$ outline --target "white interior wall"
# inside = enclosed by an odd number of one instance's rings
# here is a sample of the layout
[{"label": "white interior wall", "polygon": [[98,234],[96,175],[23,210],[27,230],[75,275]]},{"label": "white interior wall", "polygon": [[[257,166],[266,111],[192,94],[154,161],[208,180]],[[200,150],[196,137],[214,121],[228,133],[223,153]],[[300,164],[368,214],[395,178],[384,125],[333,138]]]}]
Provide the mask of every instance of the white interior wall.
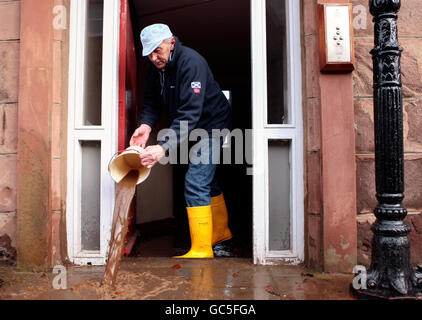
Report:
[{"label": "white interior wall", "polygon": [[[173,217],[173,172],[172,165],[162,165],[158,162],[152,169],[147,180],[137,186],[136,199],[136,223],[140,224],[160,220],[168,219]],[[157,141],[157,134],[158,130],[154,130],[151,135],[147,145],[154,145]],[[163,126],[160,122],[158,128]]]}]

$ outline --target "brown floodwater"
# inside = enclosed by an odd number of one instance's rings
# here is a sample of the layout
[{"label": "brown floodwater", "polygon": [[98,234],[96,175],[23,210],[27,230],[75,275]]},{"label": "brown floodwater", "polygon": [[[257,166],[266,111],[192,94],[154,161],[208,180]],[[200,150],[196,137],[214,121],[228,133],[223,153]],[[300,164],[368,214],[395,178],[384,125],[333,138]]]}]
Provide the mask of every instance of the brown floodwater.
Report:
[{"label": "brown floodwater", "polygon": [[102,284],[108,286],[114,286],[116,281],[120,261],[128,228],[128,215],[131,203],[134,196],[139,175],[139,171],[132,170],[119,182],[117,188],[115,206],[113,216],[113,222],[111,234],[109,250],[107,263]]}]

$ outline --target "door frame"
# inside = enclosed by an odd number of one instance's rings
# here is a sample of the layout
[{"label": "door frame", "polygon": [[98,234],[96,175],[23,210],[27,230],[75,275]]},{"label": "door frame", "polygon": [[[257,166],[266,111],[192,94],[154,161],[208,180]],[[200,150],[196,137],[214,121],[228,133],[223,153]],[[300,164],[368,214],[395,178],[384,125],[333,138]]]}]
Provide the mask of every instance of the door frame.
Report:
[{"label": "door frame", "polygon": [[[252,139],[253,161],[253,264],[298,264],[304,261],[304,181],[302,96],[301,38],[301,27],[300,2],[296,0],[286,0],[286,13],[287,17],[286,30],[287,35],[288,97],[289,110],[292,116],[289,124],[283,125],[267,125],[267,88],[266,35],[266,0],[251,0],[251,36],[252,58],[252,124],[253,132]],[[285,139],[291,141],[290,165],[290,194],[291,250],[279,251],[269,251],[269,194],[268,139]]]},{"label": "door frame", "polygon": [[[301,263],[304,259],[304,205],[302,91],[301,45],[300,37],[300,3],[296,0],[286,0],[287,24],[287,35],[289,102],[292,118],[291,125],[269,125],[265,123],[267,106],[266,43],[266,0],[250,0],[251,10],[252,86],[252,126],[253,130],[252,141],[253,167],[253,264]],[[102,93],[103,109],[106,104],[109,112],[103,112],[102,126],[90,128],[77,126],[75,120],[81,100],[83,70],[82,66],[83,52],[81,38],[84,34],[85,27],[81,17],[84,0],[71,0],[69,71],[68,160],[67,201],[67,228],[68,256],[72,263],[83,264],[104,265],[106,262],[114,204],[115,184],[107,172],[108,161],[118,150],[119,44],[120,16],[120,0],[104,1],[103,46],[103,72]],[[284,139],[291,140],[291,235],[292,243],[291,250],[274,252],[268,250],[268,147],[268,139]],[[81,191],[78,176],[81,163],[77,150],[78,140],[98,140],[102,141],[101,156],[101,249],[97,252],[85,252],[80,249],[80,206],[79,195]]]},{"label": "door frame", "polygon": [[[100,126],[82,126],[79,120],[83,104],[84,62],[84,41],[86,26],[85,20],[86,14],[86,0],[71,0],[69,62],[68,132],[67,165],[67,199],[66,203],[68,256],[72,263],[82,265],[88,264],[97,265],[104,265],[106,261],[111,229],[112,217],[114,206],[115,184],[109,175],[107,169],[109,160],[117,151],[118,124],[119,50],[120,0],[110,0],[104,1],[103,25],[102,96],[102,121]],[[81,189],[81,158],[79,141],[101,141],[100,206],[100,251],[85,251],[81,249],[81,203],[80,199]]]}]

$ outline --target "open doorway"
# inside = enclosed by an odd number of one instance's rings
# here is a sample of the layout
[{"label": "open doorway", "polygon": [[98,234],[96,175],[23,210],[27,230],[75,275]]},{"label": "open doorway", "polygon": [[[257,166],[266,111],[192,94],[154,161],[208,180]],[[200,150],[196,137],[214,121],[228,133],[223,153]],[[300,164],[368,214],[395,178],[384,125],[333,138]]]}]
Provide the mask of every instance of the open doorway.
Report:
[{"label": "open doorway", "polygon": [[[175,2],[168,0],[131,0],[130,5],[137,56],[139,109],[141,108],[147,64],[141,54],[141,46],[139,38],[140,30],[151,23],[166,23],[183,44],[199,52],[207,61],[222,90],[230,92],[233,118],[232,127],[244,130],[252,128],[251,93],[251,54],[250,31],[250,2],[243,0],[183,0]],[[153,169],[149,179],[138,187],[136,198],[136,228],[138,232],[137,240],[130,256],[137,257],[166,257],[186,253],[190,246],[189,230],[183,192],[184,186],[184,176],[187,169],[186,165],[164,166],[157,164]],[[229,225],[234,238],[214,247],[215,257],[252,257],[252,176],[247,174],[247,163],[242,164],[221,164],[216,173],[225,198],[229,215]],[[165,119],[161,119],[158,129],[168,126]],[[152,134],[150,144],[154,144],[154,138],[159,130],[155,130],[155,136]]]}]

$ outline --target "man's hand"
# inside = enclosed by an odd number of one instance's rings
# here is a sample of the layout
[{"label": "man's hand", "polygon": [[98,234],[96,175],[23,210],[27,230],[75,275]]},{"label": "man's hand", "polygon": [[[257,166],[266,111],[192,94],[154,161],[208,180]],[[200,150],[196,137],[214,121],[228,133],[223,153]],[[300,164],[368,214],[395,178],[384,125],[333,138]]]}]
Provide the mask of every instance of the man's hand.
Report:
[{"label": "man's hand", "polygon": [[134,146],[135,145],[144,148],[149,138],[152,129],[149,125],[145,124],[142,124],[141,126],[137,128],[131,138],[130,142],[130,146]]},{"label": "man's hand", "polygon": [[148,168],[152,168],[161,158],[165,156],[165,149],[160,145],[158,145],[148,146],[140,156],[142,165]]}]

